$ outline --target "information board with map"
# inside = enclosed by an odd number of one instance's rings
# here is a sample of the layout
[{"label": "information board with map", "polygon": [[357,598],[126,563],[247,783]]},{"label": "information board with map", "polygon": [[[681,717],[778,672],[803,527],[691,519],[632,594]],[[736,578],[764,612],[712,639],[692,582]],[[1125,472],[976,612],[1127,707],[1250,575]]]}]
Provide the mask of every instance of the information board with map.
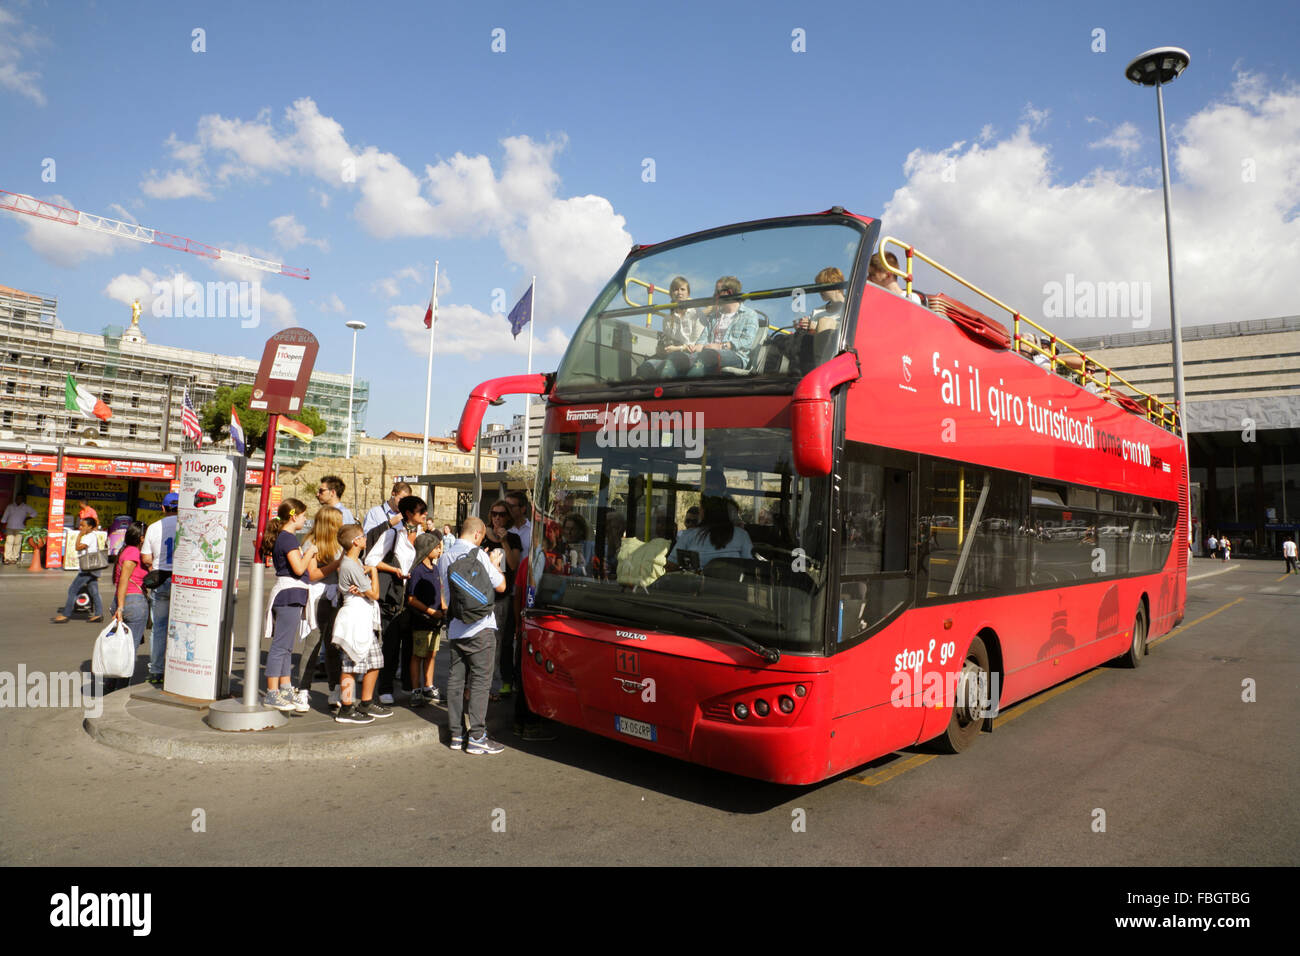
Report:
[{"label": "information board with map", "polygon": [[239,505],[243,497],[246,459],[238,455],[196,454],[181,456],[178,516],[175,542],[164,690],[174,694],[213,701],[227,692],[228,675],[226,666],[233,629],[234,587],[238,573]]}]

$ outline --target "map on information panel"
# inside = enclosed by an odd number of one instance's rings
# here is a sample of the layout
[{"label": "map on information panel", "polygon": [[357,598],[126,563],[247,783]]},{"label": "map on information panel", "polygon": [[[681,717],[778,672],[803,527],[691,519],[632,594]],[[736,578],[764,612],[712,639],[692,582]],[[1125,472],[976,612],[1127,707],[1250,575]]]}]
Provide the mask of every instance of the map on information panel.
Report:
[{"label": "map on information panel", "polygon": [[174,553],[176,561],[184,561],[196,576],[209,577],[220,581],[224,576],[224,561],[227,543],[228,516],[224,508],[220,510],[197,509],[181,513],[178,519]]}]

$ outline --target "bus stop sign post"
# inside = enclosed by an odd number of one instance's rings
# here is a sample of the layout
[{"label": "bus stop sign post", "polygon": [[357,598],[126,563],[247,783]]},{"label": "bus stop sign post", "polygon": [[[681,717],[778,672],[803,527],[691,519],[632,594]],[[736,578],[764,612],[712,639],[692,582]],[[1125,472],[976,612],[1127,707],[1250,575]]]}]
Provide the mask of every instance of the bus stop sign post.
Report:
[{"label": "bus stop sign post", "polygon": [[300,412],[318,348],[317,340],[308,330],[297,328],[277,333],[267,341],[249,407],[269,411],[263,471],[250,580],[250,599],[243,700],[219,701],[209,709],[208,723],[216,729],[235,731],[271,729],[288,722],[283,714],[258,702],[257,676],[264,623],[264,589],[265,567],[260,555],[267,522],[273,464],[278,416],[290,412]]}]

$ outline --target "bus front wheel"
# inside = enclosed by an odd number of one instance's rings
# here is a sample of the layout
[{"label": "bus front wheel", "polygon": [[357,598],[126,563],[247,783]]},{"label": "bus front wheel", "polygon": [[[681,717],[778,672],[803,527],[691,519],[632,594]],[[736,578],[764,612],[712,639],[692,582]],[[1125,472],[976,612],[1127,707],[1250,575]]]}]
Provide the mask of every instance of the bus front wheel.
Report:
[{"label": "bus front wheel", "polygon": [[991,692],[989,658],[985,645],[980,637],[976,636],[972,640],[966,655],[957,689],[952,715],[945,733],[934,740],[940,751],[953,754],[962,752],[974,743],[983,726],[986,700]]},{"label": "bus front wheel", "polygon": [[1148,629],[1145,609],[1140,603],[1133,626],[1132,640],[1126,653],[1119,658],[1120,665],[1131,668],[1138,668],[1146,651],[1147,634]]}]

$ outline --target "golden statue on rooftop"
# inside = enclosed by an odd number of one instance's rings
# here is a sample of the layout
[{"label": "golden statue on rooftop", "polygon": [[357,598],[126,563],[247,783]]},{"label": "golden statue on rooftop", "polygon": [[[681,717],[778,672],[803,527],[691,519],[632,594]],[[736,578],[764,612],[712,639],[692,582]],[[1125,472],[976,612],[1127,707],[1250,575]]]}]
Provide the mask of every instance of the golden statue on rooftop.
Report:
[{"label": "golden statue on rooftop", "polygon": [[132,326],[138,326],[138,322],[142,309],[138,299],[133,301],[131,306],[132,314]]}]

